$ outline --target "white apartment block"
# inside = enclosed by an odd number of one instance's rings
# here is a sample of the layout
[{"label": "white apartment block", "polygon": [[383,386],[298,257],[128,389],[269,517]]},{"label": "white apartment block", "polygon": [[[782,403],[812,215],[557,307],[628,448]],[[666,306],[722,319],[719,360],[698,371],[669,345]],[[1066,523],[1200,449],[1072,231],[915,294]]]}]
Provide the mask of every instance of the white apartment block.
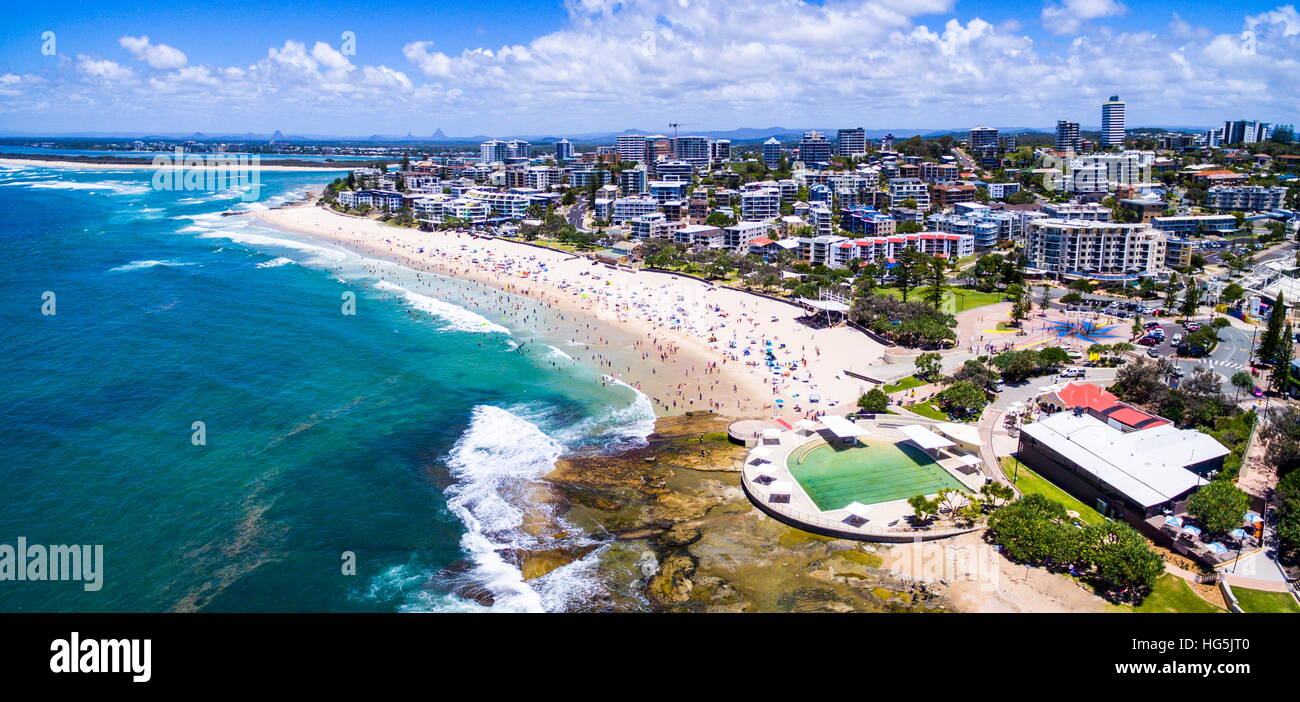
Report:
[{"label": "white apartment block", "polygon": [[951,258],[962,258],[975,254],[975,242],[973,236],[933,232],[923,232],[910,234],[846,239],[834,243],[827,253],[827,265],[833,268],[845,268],[850,261],[859,260],[869,263],[884,262],[895,259],[907,248],[915,249],[923,253]]},{"label": "white apartment block", "polygon": [[655,198],[647,196],[634,196],[615,199],[612,204],[612,222],[627,222],[635,218],[657,212],[659,203]]},{"label": "white apartment block", "polygon": [[636,239],[641,240],[652,238],[674,238],[674,232],[684,226],[682,222],[667,219],[664,214],[657,212],[652,212],[635,217],[630,220],[631,236]]},{"label": "white apartment block", "polygon": [[1049,154],[1044,159],[1045,167],[1059,169],[1062,173],[1057,185],[1067,192],[1088,193],[1107,192],[1121,185],[1135,185],[1147,182],[1151,177],[1151,168],[1157,158],[1153,151],[1124,151],[1117,153],[1102,153],[1062,158]]},{"label": "white apartment block", "polygon": [[491,216],[512,219],[521,219],[526,215],[526,211],[531,202],[528,196],[522,194],[476,189],[467,192],[464,196],[468,199],[480,202],[487,206]]},{"label": "white apartment block", "polygon": [[1282,187],[1251,186],[1228,187],[1212,187],[1207,190],[1206,206],[1217,211],[1224,212],[1239,211],[1243,212],[1279,209],[1284,205],[1286,188]]},{"label": "white apartment block", "polygon": [[833,230],[833,218],[831,209],[823,203],[817,203],[810,207],[808,215],[808,222],[813,228],[816,236],[823,236],[832,234]]},{"label": "white apartment block", "polygon": [[679,181],[651,181],[648,185],[649,195],[661,203],[678,200],[682,200],[686,198],[688,183]]},{"label": "white apartment block", "polygon": [[703,225],[687,225],[679,228],[672,234],[675,242],[691,247],[714,249],[724,248],[726,244],[726,236],[722,229],[713,226]]},{"label": "white apartment block", "polygon": [[563,169],[552,166],[533,166],[526,169],[524,182],[526,187],[542,190],[548,190],[561,183],[563,173]]},{"label": "white apartment block", "polygon": [[741,211],[742,219],[754,221],[774,219],[780,215],[781,195],[780,190],[773,188],[764,188],[762,189],[746,191],[741,193]]},{"label": "white apartment block", "polygon": [[889,181],[889,189],[891,201],[891,208],[903,206],[904,201],[910,199],[916,202],[918,210],[924,211],[930,209],[930,196],[929,185],[921,179],[915,178],[896,178]]},{"label": "white apartment block", "polygon": [[771,227],[768,222],[742,221],[724,228],[725,246],[729,249],[742,253],[748,250],[749,246],[754,240],[767,235]]},{"label": "white apartment block", "polygon": [[1044,203],[1041,210],[1048,218],[1070,220],[1097,221],[1110,221],[1112,213],[1110,209],[1096,203]]},{"label": "white apartment block", "polygon": [[1026,254],[1029,266],[1063,277],[1103,280],[1128,280],[1157,275],[1164,269],[1166,254],[1166,234],[1155,229],[1148,224],[1054,219],[1041,219],[1031,222],[1026,240]]},{"label": "white apartment block", "polygon": [[647,162],[647,141],[645,135],[621,135],[616,138],[616,150],[619,155],[621,161],[643,162]]}]

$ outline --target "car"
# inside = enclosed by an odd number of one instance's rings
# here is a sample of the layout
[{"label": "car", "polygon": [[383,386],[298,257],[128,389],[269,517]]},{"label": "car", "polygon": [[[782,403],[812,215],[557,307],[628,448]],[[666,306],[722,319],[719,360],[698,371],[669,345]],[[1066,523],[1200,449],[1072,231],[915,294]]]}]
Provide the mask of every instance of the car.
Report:
[{"label": "car", "polygon": [[1162,341],[1152,336],[1145,336],[1137,340],[1137,344],[1148,346],[1158,346]]},{"label": "car", "polygon": [[1145,324],[1144,328],[1148,330],[1159,329],[1161,328],[1161,324],[1157,322],[1152,321]]},{"label": "car", "polygon": [[1086,374],[1086,370],[1083,368],[1066,368],[1059,374],[1064,378],[1083,378]]},{"label": "car", "polygon": [[1148,350],[1147,355],[1152,358],[1156,358],[1160,356],[1160,351],[1153,347]]},{"label": "car", "polygon": [[1181,378],[1185,376],[1185,369],[1180,366],[1174,366],[1171,373],[1175,378]]},{"label": "car", "polygon": [[1173,344],[1177,345],[1182,341],[1183,337],[1182,333],[1176,333],[1171,340]]},{"label": "car", "polygon": [[1251,390],[1253,397],[1259,398],[1264,395],[1264,391],[1260,386],[1256,386]]}]

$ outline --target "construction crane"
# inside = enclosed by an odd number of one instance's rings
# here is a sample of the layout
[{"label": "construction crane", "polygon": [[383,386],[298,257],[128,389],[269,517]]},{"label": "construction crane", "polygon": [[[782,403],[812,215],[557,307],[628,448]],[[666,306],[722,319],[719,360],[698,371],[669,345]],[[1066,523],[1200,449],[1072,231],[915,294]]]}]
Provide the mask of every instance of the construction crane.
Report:
[{"label": "construction crane", "polygon": [[677,151],[678,133],[678,128],[687,123],[672,122],[668,124],[674,131],[672,146],[672,156],[674,159],[678,157]]}]

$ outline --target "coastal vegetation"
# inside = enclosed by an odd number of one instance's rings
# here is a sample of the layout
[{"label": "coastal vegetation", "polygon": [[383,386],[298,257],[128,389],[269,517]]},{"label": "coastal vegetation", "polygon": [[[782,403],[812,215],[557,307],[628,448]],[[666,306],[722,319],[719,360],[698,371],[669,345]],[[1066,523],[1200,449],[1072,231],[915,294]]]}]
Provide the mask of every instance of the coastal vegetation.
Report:
[{"label": "coastal vegetation", "polygon": [[1078,526],[1063,504],[1040,494],[1029,494],[1010,504],[996,509],[990,516],[985,538],[1001,548],[1003,553],[1013,561],[1071,575],[1091,584],[1098,592],[1117,602],[1139,603],[1148,595],[1165,569],[1163,559],[1136,530],[1124,523],[1113,521]]},{"label": "coastal vegetation", "polygon": [[1232,480],[1237,476],[1246,446],[1257,419],[1254,411],[1244,411],[1222,393],[1222,377],[1203,366],[1196,367],[1190,376],[1173,388],[1167,382],[1174,372],[1174,367],[1167,359],[1161,358],[1154,362],[1139,360],[1121,367],[1109,389],[1121,400],[1167,419],[1182,427],[1205,431],[1231,450],[1215,479]]}]

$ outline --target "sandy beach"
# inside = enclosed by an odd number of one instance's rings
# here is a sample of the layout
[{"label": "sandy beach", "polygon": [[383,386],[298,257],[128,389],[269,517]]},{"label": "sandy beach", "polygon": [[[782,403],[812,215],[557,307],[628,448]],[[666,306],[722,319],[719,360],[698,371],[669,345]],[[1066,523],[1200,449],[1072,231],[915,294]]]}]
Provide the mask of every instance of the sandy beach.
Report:
[{"label": "sandy beach", "polygon": [[[114,163],[6,158],[0,158],[0,166],[27,168],[35,167],[48,168],[60,168],[74,170],[157,170],[161,167],[147,163]],[[327,166],[292,166],[261,163],[257,165],[238,166],[249,170],[268,171],[319,172],[346,171],[356,166],[333,165]],[[232,168],[229,164],[224,165],[212,163],[197,167],[202,169],[223,168]],[[193,166],[162,166],[166,168],[196,168]],[[203,157],[209,154],[198,154]]]},{"label": "sandy beach", "polygon": [[[511,302],[511,295],[525,296],[550,307],[559,321],[557,328],[538,330],[584,343],[589,353],[574,355],[579,361],[592,364],[648,394],[660,415],[707,408],[728,416],[772,416],[794,421],[809,413],[848,412],[868,384],[843,374],[844,369],[862,372],[881,362],[883,347],[861,333],[845,327],[814,329],[799,319],[806,313],[793,305],[661,272],[618,270],[569,253],[504,240],[445,231],[424,232],[349,216],[304,203],[251,214],[266,224],[293,233],[336,243],[365,256],[395,261],[410,268],[480,282],[507,294],[473,301],[478,307],[535,327],[539,321]],[[819,395],[819,403],[810,403],[811,395]]]}]

